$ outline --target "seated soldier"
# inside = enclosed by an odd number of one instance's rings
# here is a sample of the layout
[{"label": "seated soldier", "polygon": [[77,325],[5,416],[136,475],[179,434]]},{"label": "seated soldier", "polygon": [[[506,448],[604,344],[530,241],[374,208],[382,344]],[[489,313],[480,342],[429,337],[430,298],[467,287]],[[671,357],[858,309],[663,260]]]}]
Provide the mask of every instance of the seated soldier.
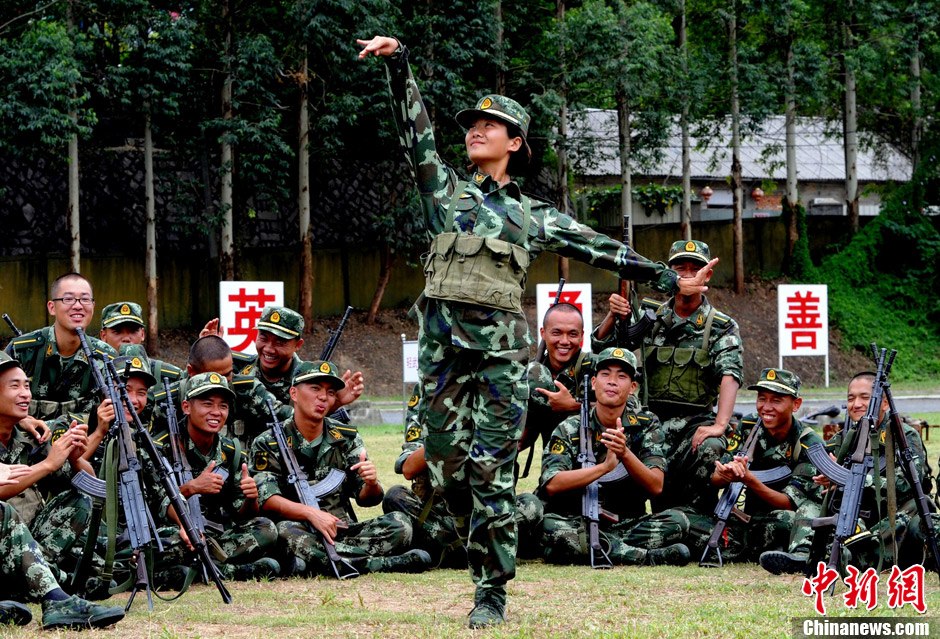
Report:
[{"label": "seated soldier", "polygon": [[[14,485],[0,486],[0,498],[17,510],[20,521],[29,526],[44,549],[47,559],[54,564],[59,564],[64,554],[85,530],[91,513],[91,501],[73,489],[69,481],[72,475],[82,470],[94,475],[94,470],[83,457],[87,447],[87,426],[73,421],[68,428],[63,428],[51,442],[37,447],[32,437],[18,425],[27,416],[31,397],[29,380],[18,362],[5,353],[0,353],[0,463],[28,466],[28,471],[22,475]],[[46,495],[56,495],[45,507],[43,500]]]},{"label": "seated soldier", "polygon": [[[248,446],[254,437],[266,430],[271,420],[266,400],[271,399],[279,419],[283,420],[291,415],[292,410],[289,404],[284,404],[267,391],[261,383],[251,376],[233,374],[233,361],[231,348],[222,338],[215,335],[198,338],[192,346],[185,372],[178,381],[171,386],[170,392],[178,414],[181,409],[181,400],[185,395],[190,378],[200,373],[214,372],[227,379],[236,398],[228,424],[228,436],[238,438],[244,447]],[[153,394],[154,405],[150,426],[151,433],[159,436],[166,432],[165,391],[159,387]]]},{"label": "seated soldier", "polygon": [[[0,597],[10,597],[14,600],[0,601],[0,625],[28,625],[33,618],[29,608],[20,602],[32,602],[41,603],[43,612],[41,625],[43,629],[65,629],[80,630],[90,628],[102,628],[115,624],[126,616],[122,607],[109,607],[89,602],[74,595],[70,596],[63,591],[55,575],[57,571],[49,566],[43,556],[42,550],[30,533],[28,528],[19,518],[15,509],[7,503],[0,501],[0,574],[3,578],[0,588]],[[21,467],[6,478],[0,478],[0,486],[7,487],[15,485],[17,476],[24,477],[26,468]],[[8,467],[0,464],[0,477],[8,472]]]},{"label": "seated soldier", "polygon": [[[19,362],[30,381],[33,397],[27,422],[35,418],[42,420],[51,419],[71,413],[81,416],[79,421],[86,422],[95,400],[94,378],[76,332],[76,328],[87,329],[94,313],[94,299],[90,281],[76,273],[69,273],[56,279],[51,286],[47,310],[55,318],[52,325],[15,338],[7,345],[6,352]],[[88,341],[91,348],[103,356],[112,357],[116,354],[111,347],[89,335]]]},{"label": "seated soldier", "polygon": [[[873,424],[870,435],[873,469],[881,469],[877,474],[871,469],[865,480],[856,535],[847,540],[843,550],[844,560],[863,572],[869,567],[897,565],[904,568],[924,561],[923,551],[925,539],[915,501],[915,491],[904,474],[899,456],[895,458],[894,477],[888,476],[884,443],[888,426],[888,401],[885,397],[877,409],[877,428]],[[814,535],[825,535],[826,541],[831,540],[833,531],[831,527],[818,530],[811,528],[811,516],[797,518],[789,539],[788,551],[766,552],[760,556],[760,564],[771,573],[807,573],[816,569],[816,561],[827,561],[829,554],[826,544],[821,544],[816,556],[812,556]],[[826,449],[835,460],[841,463],[853,452],[858,423],[869,410],[875,376],[872,372],[861,372],[854,376],[848,385],[847,398],[847,413],[853,423],[851,427],[834,435],[826,444]],[[919,477],[923,480],[926,470],[926,454],[921,437],[913,428],[905,424],[904,430]],[[897,510],[895,526],[895,538],[898,555],[894,555],[889,517],[887,511],[888,481],[895,482]],[[823,474],[813,478],[820,485],[828,489],[830,482]],[[935,526],[940,525],[940,520],[934,515]]]},{"label": "seated soldier", "polygon": [[380,504],[384,494],[373,462],[368,459],[362,439],[356,430],[327,417],[336,402],[336,394],[345,384],[332,363],[321,361],[302,363],[293,380],[291,395],[294,405],[293,417],[282,423],[286,440],[296,455],[298,463],[311,482],[323,480],[333,468],[342,471],[345,477],[341,486],[319,500],[319,509],[299,503],[295,489],[290,485],[278,445],[272,433],[264,433],[256,438],[251,447],[252,472],[258,485],[261,511],[277,521],[283,554],[295,564],[294,557],[305,563],[309,571],[332,575],[323,544],[334,544],[339,555],[353,564],[360,573],[382,571],[420,572],[431,567],[431,557],[423,550],[407,550],[412,541],[412,528],[408,517],[401,513],[393,512],[362,522],[357,522],[350,502],[353,498],[359,506],[367,507]]},{"label": "seated soldier", "polygon": [[[133,302],[117,302],[107,305],[102,309],[100,339],[120,354],[132,357],[146,357],[150,365],[150,369],[158,381],[166,377],[170,382],[178,380],[182,372],[180,368],[169,363],[149,357],[144,349],[143,343],[146,337],[141,305]],[[125,350],[129,346],[137,346],[140,350],[135,349]]]},{"label": "seated soldier", "polygon": [[[187,499],[198,494],[201,513],[207,524],[205,536],[221,562],[220,569],[224,576],[240,580],[276,576],[280,573],[280,566],[273,557],[278,537],[277,529],[271,520],[258,516],[258,487],[247,471],[247,454],[238,441],[221,435],[235,397],[226,379],[215,373],[200,373],[191,378],[187,386],[187,397],[182,403],[183,418],[179,424],[180,442],[173,442],[168,435],[157,442],[163,455],[172,463],[171,446],[180,446],[181,462],[190,466],[193,478],[180,486],[180,494]],[[164,544],[165,551],[159,558],[161,565],[185,565],[192,562],[186,555],[186,547],[191,545],[181,528],[179,534]],[[175,524],[180,525],[177,515],[165,497],[161,508]],[[225,470],[224,477],[218,473],[219,468]]]},{"label": "seated soldier", "polygon": [[582,495],[586,486],[623,466],[628,473],[618,481],[602,482],[599,489],[599,506],[617,518],[615,522],[602,518],[600,524],[601,543],[613,563],[632,565],[685,565],[691,555],[685,545],[678,543],[688,532],[688,521],[682,512],[674,511],[650,515],[646,514],[647,500],[659,494],[663,487],[665,463],[662,450],[664,436],[658,419],[650,412],[632,410],[627,401],[635,391],[636,359],[630,351],[611,347],[598,354],[592,386],[596,399],[595,407],[590,411],[590,429],[596,465],[586,468],[578,466],[581,427],[580,416],[569,417],[557,427],[543,455],[541,482],[538,491],[545,504],[542,544],[546,561],[557,563],[587,563],[586,523],[582,513]]},{"label": "seated soldier", "polygon": [[[802,403],[799,393],[801,382],[798,376],[784,369],[767,368],[762,371],[759,381],[747,389],[757,391],[756,412],[741,419],[741,432],[731,435],[725,454],[716,462],[711,481],[715,487],[727,487],[733,482],[743,482],[745,501],[742,510],[748,523],[733,513],[727,520],[727,526],[719,542],[719,551],[724,562],[735,561],[756,561],[763,551],[785,549],[795,519],[815,517],[819,512],[820,493],[812,480],[817,471],[805,453],[809,446],[822,440],[811,427],[802,425],[795,415]],[[689,517],[691,525],[689,544],[697,555],[703,553],[716,519],[697,513],[690,508],[681,508]],[[790,469],[790,475],[772,483],[764,483],[755,472],[782,468]],[[753,441],[754,451],[748,455],[745,444],[755,428],[759,428]]]},{"label": "seated soldier", "polygon": [[[448,512],[443,501],[432,492],[424,450],[424,430],[421,425],[420,408],[421,385],[416,383],[408,407],[402,452],[395,464],[395,472],[412,481],[412,488],[401,485],[392,486],[386,493],[382,503],[384,513],[401,512],[409,516],[414,530],[412,546],[427,551],[435,562],[435,567],[467,567],[466,542],[468,521],[460,521]],[[542,502],[532,493],[517,493],[515,517],[517,528],[518,543],[517,556],[523,558],[538,557],[540,553],[537,543],[543,512]]]},{"label": "seated soldier", "polygon": [[[530,362],[528,374],[530,392],[525,423],[519,446],[520,451],[534,446],[540,437],[544,448],[555,429],[564,419],[578,412],[581,389],[579,381],[585,374],[591,374],[591,355],[581,350],[581,345],[584,335],[584,320],[578,308],[568,303],[559,303],[550,307],[544,316],[541,337],[545,345],[545,354],[541,360]],[[523,475],[527,475],[531,457],[531,452]]]}]

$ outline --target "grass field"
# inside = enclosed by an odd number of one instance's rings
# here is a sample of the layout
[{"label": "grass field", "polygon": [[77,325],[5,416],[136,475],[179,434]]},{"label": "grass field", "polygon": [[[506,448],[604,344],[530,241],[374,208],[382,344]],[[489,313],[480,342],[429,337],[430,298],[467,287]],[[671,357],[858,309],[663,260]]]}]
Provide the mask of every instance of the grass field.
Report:
[{"label": "grass field", "polygon": [[[199,638],[389,637],[399,638],[480,636],[495,637],[792,637],[791,619],[814,617],[813,600],[800,594],[801,577],[773,577],[755,565],[733,565],[720,569],[659,567],[653,568],[622,567],[605,571],[544,565],[541,561],[522,561],[509,588],[508,622],[502,627],[487,632],[466,630],[466,617],[471,605],[473,588],[466,571],[442,570],[419,575],[370,575],[347,582],[323,579],[303,579],[227,584],[235,600],[231,606],[222,604],[214,587],[195,586],[175,603],[156,602],[152,614],[139,596],[127,618],[113,629],[93,633],[95,637],[172,639]],[[363,437],[386,487],[402,482],[391,470],[400,449],[401,429],[394,426],[362,427]],[[840,594],[826,599],[830,616],[901,617],[912,621],[916,614],[910,605],[896,611],[887,608],[886,577],[881,578],[878,607],[868,613],[845,609]],[[928,619],[940,637],[940,617],[930,619],[940,607],[940,592],[936,575],[928,575],[925,584]],[[40,635],[37,623],[23,628],[0,628],[1,637],[25,638]],[[939,434],[927,445],[932,465],[940,451]],[[535,488],[535,476],[521,481],[522,492]],[[919,414],[933,424],[940,424],[940,413]],[[362,519],[378,513],[379,508],[361,510]],[[126,602],[127,594],[110,599],[115,604]],[[45,637],[56,637],[57,633],[41,633]]]}]

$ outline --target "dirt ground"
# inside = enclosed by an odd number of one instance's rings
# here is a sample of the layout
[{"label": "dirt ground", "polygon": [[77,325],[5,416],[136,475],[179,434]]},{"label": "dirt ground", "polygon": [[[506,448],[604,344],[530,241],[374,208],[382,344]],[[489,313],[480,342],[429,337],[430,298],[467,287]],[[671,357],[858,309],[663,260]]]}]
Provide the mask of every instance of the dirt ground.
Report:
[{"label": "dirt ground", "polygon": [[[401,375],[402,361],[401,334],[405,334],[407,339],[416,339],[418,326],[407,317],[407,309],[381,310],[373,326],[365,325],[366,310],[354,311],[337,348],[335,359],[340,367],[363,371],[366,382],[366,395],[374,397],[400,396],[402,389]],[[752,281],[747,284],[747,294],[739,296],[725,288],[712,288],[707,295],[712,304],[735,319],[739,324],[744,346],[745,380],[754,380],[763,368],[777,365],[776,281]],[[830,385],[846,382],[857,371],[872,367],[869,360],[860,353],[840,350],[841,335],[833,328],[830,333]],[[179,365],[185,364],[190,343],[197,331],[174,331],[160,334],[164,358]],[[824,364],[822,357],[786,358],[784,365],[799,374],[807,386],[823,386]],[[315,359],[329,337],[328,329],[338,325],[339,317],[321,318],[306,338],[301,357]],[[594,325],[598,324],[606,313],[608,293],[594,295]],[[536,326],[534,298],[525,302],[525,310],[531,326]]]}]

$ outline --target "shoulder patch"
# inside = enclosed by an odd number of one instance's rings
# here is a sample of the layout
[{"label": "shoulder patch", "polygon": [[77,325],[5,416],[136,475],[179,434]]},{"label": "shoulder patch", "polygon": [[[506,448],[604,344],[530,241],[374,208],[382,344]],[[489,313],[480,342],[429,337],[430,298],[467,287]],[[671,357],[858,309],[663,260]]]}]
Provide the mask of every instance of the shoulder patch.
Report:
[{"label": "shoulder patch", "polygon": [[252,375],[253,373],[254,368],[252,364],[249,364],[244,367],[241,372],[242,375]]},{"label": "shoulder patch", "polygon": [[233,377],[232,385],[239,385],[252,384],[256,381],[253,377],[242,375],[237,375]]},{"label": "shoulder patch", "polygon": [[648,308],[654,310],[658,310],[663,306],[664,302],[660,301],[650,298],[643,298],[641,302],[641,308]]},{"label": "shoulder patch", "polygon": [[41,331],[21,336],[12,340],[11,342],[14,349],[21,348],[31,348],[40,346],[45,343],[45,339]]},{"label": "shoulder patch", "polygon": [[733,321],[731,317],[721,312],[716,310],[716,311],[713,317],[713,322],[720,324],[727,324]]}]

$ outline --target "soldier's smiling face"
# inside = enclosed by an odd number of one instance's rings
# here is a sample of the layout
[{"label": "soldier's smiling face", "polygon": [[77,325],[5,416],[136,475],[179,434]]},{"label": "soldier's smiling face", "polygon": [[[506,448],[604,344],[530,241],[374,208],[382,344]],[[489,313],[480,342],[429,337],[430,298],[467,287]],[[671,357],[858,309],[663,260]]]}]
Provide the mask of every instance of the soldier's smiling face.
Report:
[{"label": "soldier's smiling face", "polygon": [[541,336],[545,343],[551,367],[554,371],[558,371],[569,363],[580,350],[583,337],[583,320],[580,314],[569,307],[563,307],[547,313],[541,332]]},{"label": "soldier's smiling face", "polygon": [[[148,399],[148,386],[146,381],[142,376],[132,374],[126,381],[126,390],[131,403],[138,415],[143,411],[146,406]],[[130,420],[131,416],[125,408],[125,417]]]},{"label": "soldier's smiling face", "polygon": [[263,373],[270,375],[284,375],[289,371],[293,356],[303,344],[303,339],[286,339],[264,330],[258,330],[255,343],[258,354],[258,363]]},{"label": "soldier's smiling face", "polygon": [[[94,312],[94,305],[92,289],[88,282],[83,279],[75,278],[67,278],[60,282],[56,290],[52,291],[52,297],[56,299],[67,297],[74,300],[72,304],[67,304],[63,301],[47,301],[47,309],[50,315],[54,316],[56,325],[68,331],[73,331],[79,327],[86,329],[90,323]],[[81,299],[92,300],[86,304],[80,303]]]},{"label": "soldier's smiling face", "polygon": [[28,416],[31,394],[29,380],[24,371],[18,366],[12,366],[0,373],[0,416],[14,423],[18,422]]},{"label": "soldier's smiling face", "polygon": [[785,435],[791,423],[793,413],[800,408],[803,399],[760,389],[757,396],[756,408],[765,428],[774,436],[781,437]]},{"label": "soldier's smiling face", "polygon": [[465,142],[468,155],[471,162],[479,167],[489,163],[507,159],[511,153],[519,150],[522,145],[522,137],[510,137],[507,125],[498,119],[486,118],[480,118],[466,131]]},{"label": "soldier's smiling face", "polygon": [[224,426],[229,416],[230,406],[228,398],[221,393],[211,393],[193,398],[182,402],[181,408],[188,417],[189,426],[201,432],[213,435],[219,433]]}]

